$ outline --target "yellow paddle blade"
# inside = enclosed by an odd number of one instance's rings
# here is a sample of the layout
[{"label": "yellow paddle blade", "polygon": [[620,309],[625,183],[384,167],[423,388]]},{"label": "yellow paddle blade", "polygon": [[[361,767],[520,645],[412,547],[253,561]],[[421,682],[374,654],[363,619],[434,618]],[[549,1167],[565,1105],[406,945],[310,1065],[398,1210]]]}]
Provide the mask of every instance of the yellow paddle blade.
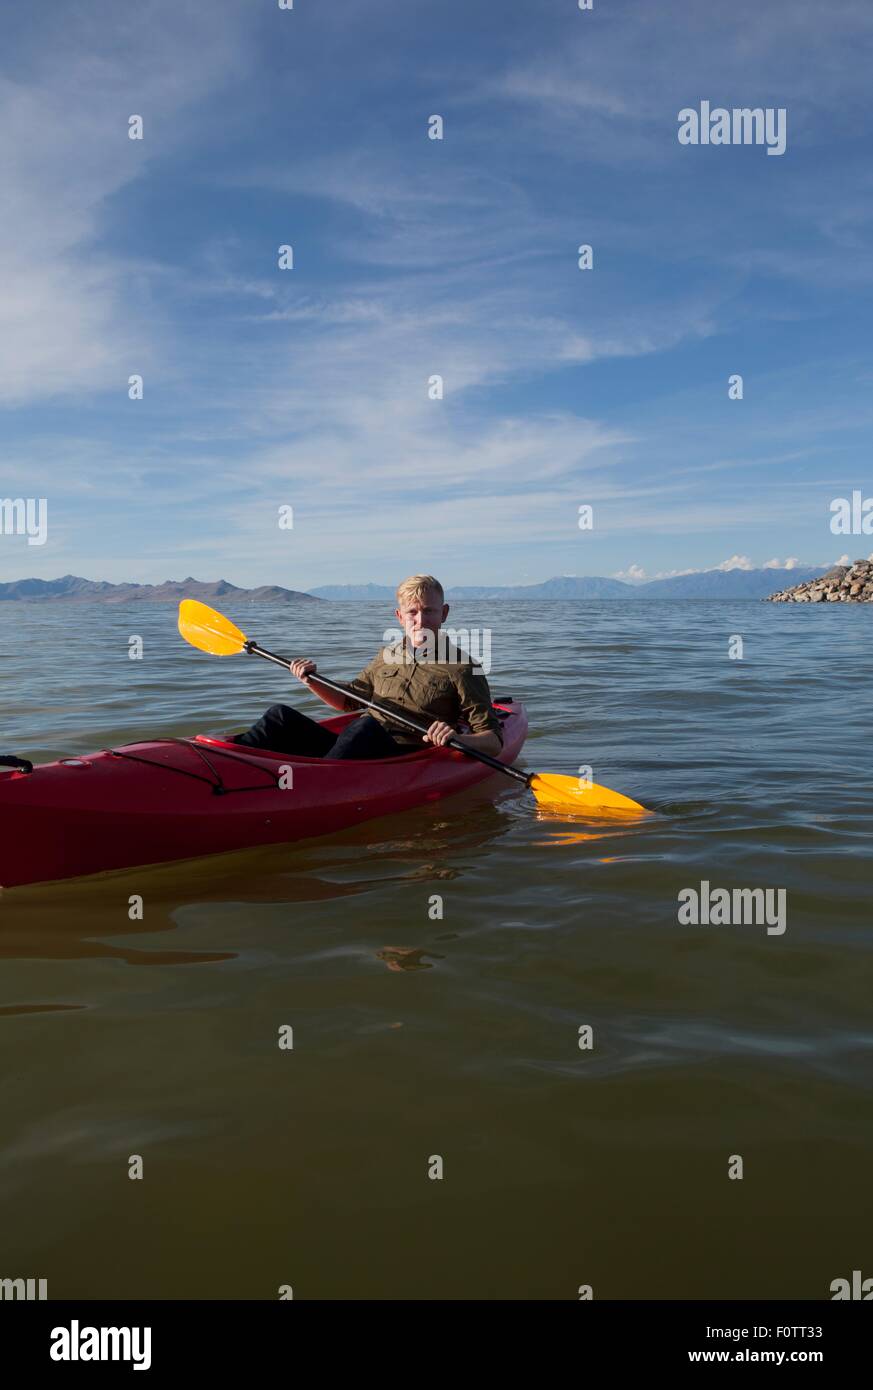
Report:
[{"label": "yellow paddle blade", "polygon": [[239,629],[219,612],[196,600],[182,600],[179,607],[178,627],[181,634],[190,644],[208,653],[221,656],[239,653],[243,650],[247,639]]},{"label": "yellow paddle blade", "polygon": [[604,813],[649,814],[646,808],[630,798],[595,783],[585,784],[575,777],[545,773],[535,773],[531,779],[530,787],[539,803],[552,809],[578,815],[598,815]]}]

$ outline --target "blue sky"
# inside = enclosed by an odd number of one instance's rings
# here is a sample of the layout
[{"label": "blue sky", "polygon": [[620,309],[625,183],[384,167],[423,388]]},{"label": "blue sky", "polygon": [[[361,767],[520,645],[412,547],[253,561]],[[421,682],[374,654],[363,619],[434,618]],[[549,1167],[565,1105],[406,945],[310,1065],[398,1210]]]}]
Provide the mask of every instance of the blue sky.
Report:
[{"label": "blue sky", "polygon": [[[47,544],[0,534],[0,579],[73,573],[119,581],[195,577],[306,588],[332,582],[393,582],[413,570],[435,571],[447,584],[535,582],[557,574],[662,574],[732,563],[826,563],[871,552],[870,538],[831,535],[829,501],[858,487],[871,496],[871,316],[873,185],[869,0],[598,1],[586,12],[572,0],[296,0],[290,12],[271,0],[82,0],[47,18],[42,6],[8,11],[0,83],[0,277],[0,495],[48,498]],[[677,113],[706,99],[714,106],[786,108],[787,152],[774,158],[762,146],[680,146]],[[578,271],[579,244],[594,246],[594,270]],[[294,245],[294,270],[276,268],[280,245]],[[744,400],[728,400],[730,374],[743,374]],[[594,529],[579,531],[578,506],[594,506]],[[128,400],[130,374],[143,374],[144,399]],[[426,138],[431,115],[444,117],[443,141]],[[431,375],[444,377],[444,400],[427,399]],[[144,140],[128,139],[130,115],[143,116]],[[294,507],[294,529],[279,530],[279,506]]]}]

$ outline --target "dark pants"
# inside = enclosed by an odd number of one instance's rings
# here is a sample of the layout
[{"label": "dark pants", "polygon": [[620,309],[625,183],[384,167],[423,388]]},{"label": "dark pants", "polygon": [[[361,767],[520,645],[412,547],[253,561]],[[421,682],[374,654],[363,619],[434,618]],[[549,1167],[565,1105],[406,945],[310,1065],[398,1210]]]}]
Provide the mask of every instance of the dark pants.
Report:
[{"label": "dark pants", "polygon": [[369,714],[358,717],[337,735],[294,708],[275,704],[243,734],[236,736],[234,741],[242,745],[290,755],[331,759],[381,759],[399,755],[412,750],[398,745],[381,723]]}]

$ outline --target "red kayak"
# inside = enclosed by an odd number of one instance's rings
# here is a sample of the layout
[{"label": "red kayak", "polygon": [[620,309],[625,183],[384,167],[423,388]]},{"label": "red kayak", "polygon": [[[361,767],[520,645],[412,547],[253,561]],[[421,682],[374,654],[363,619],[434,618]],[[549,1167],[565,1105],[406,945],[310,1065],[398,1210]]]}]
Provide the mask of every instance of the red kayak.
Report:
[{"label": "red kayak", "polygon": [[[165,862],[317,836],[443,798],[495,775],[487,766],[455,750],[424,748],[397,758],[375,761],[325,760],[251,751],[218,737],[199,735],[189,739],[158,739],[37,766],[30,772],[0,770],[0,886],[6,887],[74,877],[114,869]],[[504,744],[499,761],[509,764],[519,754],[528,728],[523,704],[507,700],[494,706],[502,721]],[[351,713],[326,719],[323,726],[337,733],[358,715]]]}]

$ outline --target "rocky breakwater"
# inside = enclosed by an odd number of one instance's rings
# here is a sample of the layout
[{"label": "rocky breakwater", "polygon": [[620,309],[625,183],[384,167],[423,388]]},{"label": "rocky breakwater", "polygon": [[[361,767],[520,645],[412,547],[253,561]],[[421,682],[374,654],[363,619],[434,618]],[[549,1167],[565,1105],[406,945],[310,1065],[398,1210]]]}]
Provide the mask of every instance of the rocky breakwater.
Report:
[{"label": "rocky breakwater", "polygon": [[773,594],[765,601],[810,603],[831,602],[873,602],[873,560],[860,559],[849,566],[838,565],[820,577]]}]

